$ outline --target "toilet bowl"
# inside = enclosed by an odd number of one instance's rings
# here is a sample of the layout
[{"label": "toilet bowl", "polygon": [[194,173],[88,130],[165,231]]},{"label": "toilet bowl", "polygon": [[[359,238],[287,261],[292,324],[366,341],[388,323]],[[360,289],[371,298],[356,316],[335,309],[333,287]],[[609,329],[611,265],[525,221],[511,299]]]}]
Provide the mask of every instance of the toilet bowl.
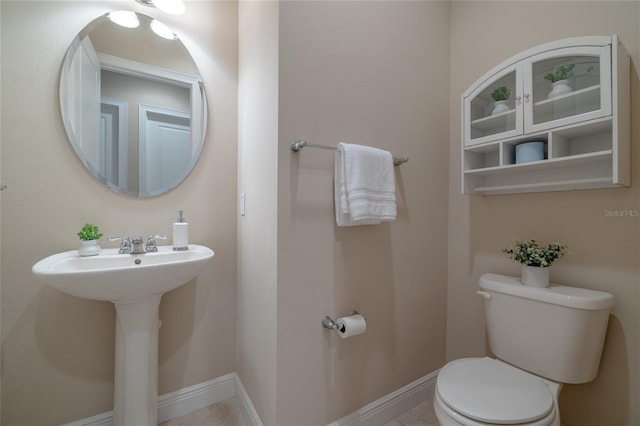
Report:
[{"label": "toilet bowl", "polygon": [[436,415],[441,425],[489,426],[498,425],[560,426],[557,405],[557,398],[561,385],[539,377],[498,360],[486,357],[484,358],[465,358],[453,361],[442,368],[438,376],[433,404]]}]

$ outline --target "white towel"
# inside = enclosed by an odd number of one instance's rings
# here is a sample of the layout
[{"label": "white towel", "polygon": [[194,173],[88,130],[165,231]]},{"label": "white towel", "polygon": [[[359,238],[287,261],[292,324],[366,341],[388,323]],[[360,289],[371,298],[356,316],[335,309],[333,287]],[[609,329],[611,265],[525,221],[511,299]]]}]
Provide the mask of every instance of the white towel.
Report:
[{"label": "white towel", "polygon": [[395,220],[396,214],[395,180],[393,158],[390,152],[361,145],[339,143],[335,159],[335,171],[334,186],[336,221],[338,226],[350,226],[374,224]]}]

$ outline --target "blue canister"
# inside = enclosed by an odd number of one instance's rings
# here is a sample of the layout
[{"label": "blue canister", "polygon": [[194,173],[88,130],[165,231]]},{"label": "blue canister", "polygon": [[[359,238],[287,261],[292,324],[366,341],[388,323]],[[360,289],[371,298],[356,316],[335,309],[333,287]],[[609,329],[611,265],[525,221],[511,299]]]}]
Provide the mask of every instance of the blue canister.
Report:
[{"label": "blue canister", "polygon": [[544,160],[544,142],[540,141],[536,141],[532,142],[528,142],[520,144],[515,147],[515,153],[516,163],[521,163]]}]

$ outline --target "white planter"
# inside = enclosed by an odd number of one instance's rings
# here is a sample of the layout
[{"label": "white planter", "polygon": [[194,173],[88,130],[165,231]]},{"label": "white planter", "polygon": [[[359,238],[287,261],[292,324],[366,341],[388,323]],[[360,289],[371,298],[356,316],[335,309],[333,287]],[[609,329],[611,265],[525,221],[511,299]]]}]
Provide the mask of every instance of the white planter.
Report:
[{"label": "white planter", "polygon": [[569,85],[569,80],[559,80],[559,81],[552,83],[552,90],[549,92],[548,97],[549,99],[557,97],[564,94],[572,92],[573,90]]},{"label": "white planter", "polygon": [[535,266],[521,265],[521,281],[523,285],[534,287],[549,287],[549,267],[539,267]]},{"label": "white planter", "polygon": [[81,241],[81,246],[78,250],[79,256],[91,256],[98,255],[101,250],[100,246],[97,244],[97,240],[89,240],[87,241]]},{"label": "white planter", "polygon": [[507,100],[502,100],[500,101],[495,101],[494,107],[491,113],[491,115],[495,115],[504,112],[509,111],[509,107],[507,103]]}]

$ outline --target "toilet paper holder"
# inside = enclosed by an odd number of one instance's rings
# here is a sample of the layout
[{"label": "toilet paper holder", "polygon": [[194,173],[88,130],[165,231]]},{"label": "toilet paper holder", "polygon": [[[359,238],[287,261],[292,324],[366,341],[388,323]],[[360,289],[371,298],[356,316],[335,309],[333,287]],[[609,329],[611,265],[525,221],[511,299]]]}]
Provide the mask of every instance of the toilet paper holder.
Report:
[{"label": "toilet paper holder", "polygon": [[[344,332],[344,326],[342,326],[342,330],[340,325],[336,323],[333,319],[328,316],[324,316],[326,317],[322,320],[322,326],[330,330]],[[348,315],[350,316],[359,314],[360,313],[354,310]]]}]

